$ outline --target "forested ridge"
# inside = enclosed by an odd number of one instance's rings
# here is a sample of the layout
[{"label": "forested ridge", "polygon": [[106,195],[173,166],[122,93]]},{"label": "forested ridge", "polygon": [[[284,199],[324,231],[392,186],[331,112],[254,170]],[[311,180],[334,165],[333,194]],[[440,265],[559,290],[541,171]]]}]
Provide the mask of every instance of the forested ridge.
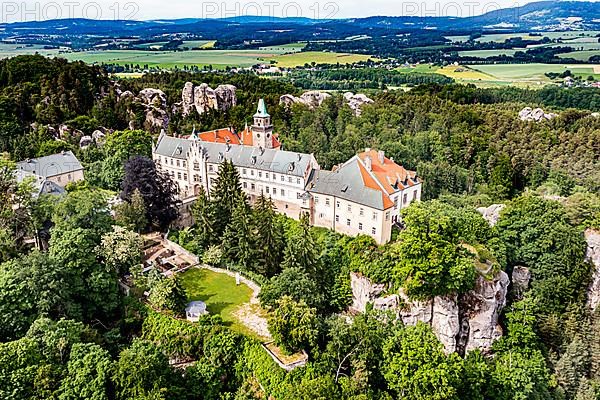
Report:
[{"label": "forested ridge", "polygon": [[[588,289],[595,267],[586,260],[585,230],[600,228],[600,118],[592,114],[600,108],[598,89],[484,89],[448,83],[420,85],[409,91],[377,91],[358,118],[337,94],[312,111],[301,105],[279,106],[279,96],[302,92],[290,83],[248,75],[168,73],[115,82],[96,67],[33,56],[0,61],[0,198],[0,399],[292,399],[491,399],[600,399],[600,320],[588,303]],[[226,112],[181,117],[169,109],[171,134],[229,126],[240,129],[255,111],[257,99],[265,97],[285,150],[314,153],[322,168],[332,168],[366,147],[378,148],[407,168],[416,170],[424,184],[423,201],[402,211],[404,230],[395,229],[392,242],[381,247],[365,235],[353,238],[310,226],[306,218],[296,222],[277,214],[269,197],[261,197],[252,205],[243,194],[237,169],[223,162],[211,197],[202,191],[191,209],[196,224],[180,231],[169,226],[178,215],[174,184],[150,161],[153,134],[141,128],[128,130],[136,106],[118,101],[117,89],[137,93],[148,86],[165,91],[169,105],[178,101],[186,81],[215,85],[229,83],[238,87],[238,105]],[[527,290],[510,289],[500,320],[502,335],[487,351],[447,353],[429,324],[405,325],[390,312],[369,309],[363,314],[346,313],[352,301],[351,271],[386,286],[387,294],[402,291],[412,301],[425,301],[435,296],[461,296],[472,290],[477,279],[490,279],[502,271],[510,275],[516,267],[526,267],[532,274]],[[178,275],[170,277],[142,269],[143,233],[160,230],[210,265],[237,271],[261,285],[260,300],[274,341],[286,355],[303,350],[309,355],[308,365],[287,373],[276,364],[255,337],[240,333],[218,315],[208,315],[194,325],[183,320],[186,294]],[[65,196],[32,196],[31,182],[14,180],[15,161],[63,150],[71,148],[86,167],[86,181],[68,187]],[[88,134],[103,126],[106,140],[80,149],[79,139],[48,128],[65,123]],[[517,115],[524,106],[540,107],[559,116],[542,122],[522,122]],[[493,227],[474,209],[500,203],[506,205]],[[129,297],[120,292],[118,279],[126,276],[131,288]],[[122,200],[107,208],[107,200],[117,196]],[[364,74],[350,73],[359,81]]]}]

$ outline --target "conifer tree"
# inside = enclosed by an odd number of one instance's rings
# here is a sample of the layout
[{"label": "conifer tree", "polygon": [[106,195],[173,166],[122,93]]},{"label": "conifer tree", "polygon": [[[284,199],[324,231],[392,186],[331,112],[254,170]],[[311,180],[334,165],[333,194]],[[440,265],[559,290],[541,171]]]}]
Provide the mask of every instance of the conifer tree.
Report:
[{"label": "conifer tree", "polygon": [[226,229],[223,238],[222,248],[226,258],[248,269],[252,268],[255,259],[253,233],[252,211],[247,201],[246,197],[243,195],[238,199],[231,222]]},{"label": "conifer tree", "polygon": [[225,161],[221,166],[219,170],[218,177],[215,181],[215,184],[211,192],[211,201],[214,211],[214,229],[216,237],[221,237],[232,218],[236,206],[236,202],[243,194],[240,182],[239,173],[231,161]]},{"label": "conifer tree", "polygon": [[311,231],[308,214],[302,214],[300,221],[300,229],[289,241],[285,249],[284,259],[282,265],[282,269],[293,268],[300,268],[316,280],[319,269],[319,256],[317,246]]},{"label": "conifer tree", "polygon": [[278,273],[284,249],[284,236],[283,227],[275,212],[273,203],[271,199],[261,195],[256,202],[254,210],[255,236],[256,243],[255,247],[257,263],[257,272],[270,277]]},{"label": "conifer tree", "polygon": [[214,228],[215,221],[214,214],[214,208],[208,197],[204,188],[200,187],[196,200],[192,206],[191,211],[194,221],[194,228],[196,235],[195,240],[199,247],[203,248],[214,243],[217,239],[215,235]]}]

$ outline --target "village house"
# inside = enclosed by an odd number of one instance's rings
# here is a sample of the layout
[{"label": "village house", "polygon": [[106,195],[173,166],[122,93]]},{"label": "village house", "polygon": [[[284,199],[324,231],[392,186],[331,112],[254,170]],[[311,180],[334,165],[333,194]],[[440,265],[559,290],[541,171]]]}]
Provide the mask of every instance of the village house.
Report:
[{"label": "village house", "polygon": [[278,212],[298,220],[302,214],[308,214],[312,225],[327,228],[353,236],[364,234],[372,237],[380,244],[390,241],[392,225],[399,220],[400,210],[421,198],[421,182],[413,171],[408,171],[385,156],[383,152],[368,149],[331,171],[321,170],[313,155],[282,150],[263,100],[261,99],[252,126],[236,134],[231,128],[199,133],[193,132],[189,137],[179,138],[168,136],[163,132],[153,147],[153,158],[159,169],[169,175],[177,185],[179,197],[183,204],[182,211],[184,221],[190,223],[189,208],[202,188],[210,195],[221,164],[230,160],[238,170],[242,187],[252,203],[262,194],[271,198]]},{"label": "village house", "polygon": [[70,151],[64,151],[57,154],[21,161],[16,164],[16,177],[19,182],[29,178],[33,183],[37,194],[45,193],[50,194],[57,194],[64,193],[64,188],[70,183],[78,182],[84,180],[84,168],[74,154]]}]

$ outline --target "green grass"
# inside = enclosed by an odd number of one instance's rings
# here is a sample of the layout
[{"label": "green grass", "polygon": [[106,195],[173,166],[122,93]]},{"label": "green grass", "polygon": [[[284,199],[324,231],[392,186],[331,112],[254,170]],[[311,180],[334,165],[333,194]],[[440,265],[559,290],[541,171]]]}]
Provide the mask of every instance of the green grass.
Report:
[{"label": "green grass", "polygon": [[563,58],[570,58],[583,61],[587,61],[591,58],[589,57],[600,55],[600,49],[596,49],[598,50],[588,50],[576,51],[568,53],[558,54],[558,57]]},{"label": "green grass", "polygon": [[490,50],[474,50],[462,51],[458,52],[459,56],[464,57],[473,57],[484,58],[497,56],[504,55],[512,56],[518,51],[526,51],[526,49],[494,49]]},{"label": "green grass", "polygon": [[187,293],[188,301],[204,301],[210,314],[217,314],[221,316],[225,324],[238,332],[246,334],[251,334],[247,328],[239,322],[233,314],[244,304],[249,302],[252,296],[252,290],[244,284],[237,286],[234,278],[228,275],[204,269],[192,268],[184,273],[180,276],[182,284]]},{"label": "green grass", "polygon": [[317,64],[334,64],[338,63],[343,64],[350,64],[375,58],[370,56],[357,54],[340,53],[328,52],[299,52],[301,53],[288,54],[277,56],[270,59],[264,59],[267,61],[274,60],[279,67],[292,68],[315,62]]},{"label": "green grass", "polygon": [[475,69],[501,80],[527,80],[534,81],[536,80],[545,81],[549,80],[543,74],[550,72],[561,73],[568,69],[575,73],[593,73],[593,66],[581,64],[572,65],[554,64],[546,64],[534,63],[532,64],[500,64],[478,65],[471,65],[470,68]]},{"label": "green grass", "polygon": [[274,51],[279,52],[298,52],[305,48],[307,43],[303,42],[299,42],[297,43],[291,43],[279,45],[263,47],[260,48],[260,50]]}]

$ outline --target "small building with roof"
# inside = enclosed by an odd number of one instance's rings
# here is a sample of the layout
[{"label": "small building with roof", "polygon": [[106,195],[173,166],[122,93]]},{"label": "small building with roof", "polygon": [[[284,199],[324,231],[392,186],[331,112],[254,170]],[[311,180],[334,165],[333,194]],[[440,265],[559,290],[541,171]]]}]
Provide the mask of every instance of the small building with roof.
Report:
[{"label": "small building with roof", "polygon": [[57,154],[21,161],[16,164],[17,173],[17,177],[26,175],[33,176],[40,185],[44,182],[48,181],[62,188],[71,183],[84,180],[84,168],[74,154],[70,151],[64,151]]}]

